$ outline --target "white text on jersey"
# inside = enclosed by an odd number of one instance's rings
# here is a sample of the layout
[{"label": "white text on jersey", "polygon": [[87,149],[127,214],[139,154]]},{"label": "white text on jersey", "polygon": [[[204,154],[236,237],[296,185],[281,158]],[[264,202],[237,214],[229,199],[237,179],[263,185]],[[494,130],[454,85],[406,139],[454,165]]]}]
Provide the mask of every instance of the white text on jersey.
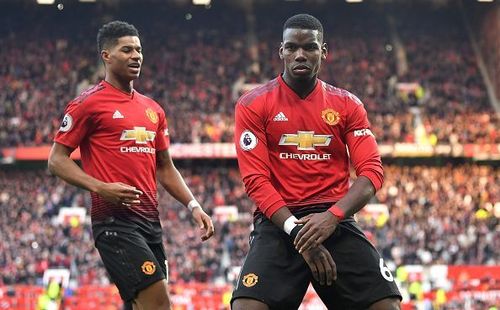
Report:
[{"label": "white text on jersey", "polygon": [[129,147],[123,146],[119,148],[122,153],[144,153],[155,154],[156,152],[155,148],[149,147],[139,147],[133,146]]},{"label": "white text on jersey", "polygon": [[373,134],[370,129],[361,129],[357,130],[354,130],[353,133],[354,137],[368,136],[373,136]]},{"label": "white text on jersey", "polygon": [[318,161],[327,160],[331,159],[331,154],[311,154],[291,153],[280,153],[280,159],[294,159],[312,161]]}]

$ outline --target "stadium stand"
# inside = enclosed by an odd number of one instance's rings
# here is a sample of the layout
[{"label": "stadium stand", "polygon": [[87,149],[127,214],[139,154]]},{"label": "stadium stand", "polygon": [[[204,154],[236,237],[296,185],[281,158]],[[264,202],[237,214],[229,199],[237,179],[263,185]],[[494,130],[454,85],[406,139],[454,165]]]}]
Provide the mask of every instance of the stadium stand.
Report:
[{"label": "stadium stand", "polygon": [[[10,162],[9,155],[27,146],[48,146],[60,124],[61,114],[67,102],[103,76],[95,45],[95,33],[101,22],[118,17],[136,24],[143,35],[146,65],[136,86],[140,91],[156,99],[166,110],[173,144],[232,142],[234,101],[247,85],[262,83],[280,72],[281,63],[277,55],[281,23],[290,13],[306,9],[324,21],[329,40],[330,53],[320,78],[351,91],[363,100],[386,163],[386,181],[369,208],[358,215],[358,219],[395,274],[403,291],[406,310],[418,304],[425,309],[484,309],[500,304],[500,169],[500,115],[491,105],[475,53],[463,25],[459,9],[453,5],[435,9],[431,5],[393,6],[383,11],[377,6],[322,5],[266,3],[254,7],[255,25],[242,23],[247,17],[241,9],[230,5],[204,7],[164,5],[148,0],[140,4],[122,1],[121,5],[66,3],[63,11],[52,6],[40,7],[33,3],[9,1],[0,4],[0,39],[2,43],[0,74],[0,160]],[[18,159],[16,163],[1,165],[0,174],[0,309],[33,309],[44,289],[44,273],[50,269],[64,268],[72,274],[62,300],[65,309],[120,309],[121,301],[115,287],[110,284],[93,244],[88,220],[74,215],[61,219],[62,209],[70,207],[90,208],[89,195],[50,176],[41,162],[26,162]],[[232,287],[248,248],[248,236],[251,229],[253,204],[246,196],[234,159],[193,160],[187,155],[176,160],[191,189],[216,220],[216,237],[202,244],[186,210],[164,192],[160,192],[161,217],[169,262],[171,288],[175,309],[226,309]],[[322,309],[312,289],[304,300],[303,309]],[[398,147],[406,144],[412,147],[398,151]],[[425,161],[414,157],[431,156]],[[441,155],[439,145],[447,149]],[[476,163],[477,158],[490,161]]]}]

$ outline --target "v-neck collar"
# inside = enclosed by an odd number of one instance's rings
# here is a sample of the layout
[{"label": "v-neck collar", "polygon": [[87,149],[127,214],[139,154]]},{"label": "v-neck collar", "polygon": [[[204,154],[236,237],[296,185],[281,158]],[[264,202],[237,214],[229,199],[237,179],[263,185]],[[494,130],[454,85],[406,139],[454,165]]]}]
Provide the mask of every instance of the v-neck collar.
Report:
[{"label": "v-neck collar", "polygon": [[287,93],[294,98],[298,100],[310,101],[320,90],[322,87],[322,81],[319,79],[315,79],[317,80],[316,84],[314,88],[305,98],[301,98],[283,79],[281,73],[278,77],[278,81],[283,88],[284,88],[286,93]]},{"label": "v-neck collar", "polygon": [[104,80],[103,79],[101,83],[111,90],[115,93],[119,94],[122,96],[128,97],[126,98],[129,99],[133,99],[135,94],[135,88],[134,90],[133,88],[131,93],[128,93],[114,86],[110,83]]}]

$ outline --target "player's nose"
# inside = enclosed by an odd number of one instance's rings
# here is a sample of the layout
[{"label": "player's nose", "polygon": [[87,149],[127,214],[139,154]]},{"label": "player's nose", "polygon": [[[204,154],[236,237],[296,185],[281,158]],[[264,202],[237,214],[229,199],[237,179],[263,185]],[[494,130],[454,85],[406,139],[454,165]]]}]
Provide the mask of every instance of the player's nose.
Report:
[{"label": "player's nose", "polygon": [[134,51],[132,54],[131,58],[136,61],[140,61],[142,58],[142,54],[137,51]]},{"label": "player's nose", "polygon": [[307,59],[305,55],[305,51],[301,48],[298,48],[295,54],[295,61],[306,61]]}]

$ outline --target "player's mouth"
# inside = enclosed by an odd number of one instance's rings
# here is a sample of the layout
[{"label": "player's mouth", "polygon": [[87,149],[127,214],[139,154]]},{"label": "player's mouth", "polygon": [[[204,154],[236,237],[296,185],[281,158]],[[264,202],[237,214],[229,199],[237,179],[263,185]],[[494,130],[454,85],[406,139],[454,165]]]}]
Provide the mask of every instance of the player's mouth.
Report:
[{"label": "player's mouth", "polygon": [[129,69],[134,73],[139,73],[140,71],[140,67],[141,67],[140,63],[132,63],[128,65]]},{"label": "player's mouth", "polygon": [[308,66],[304,65],[298,65],[294,67],[293,66],[292,71],[296,74],[300,74],[298,75],[307,74],[311,72],[311,70]]}]

